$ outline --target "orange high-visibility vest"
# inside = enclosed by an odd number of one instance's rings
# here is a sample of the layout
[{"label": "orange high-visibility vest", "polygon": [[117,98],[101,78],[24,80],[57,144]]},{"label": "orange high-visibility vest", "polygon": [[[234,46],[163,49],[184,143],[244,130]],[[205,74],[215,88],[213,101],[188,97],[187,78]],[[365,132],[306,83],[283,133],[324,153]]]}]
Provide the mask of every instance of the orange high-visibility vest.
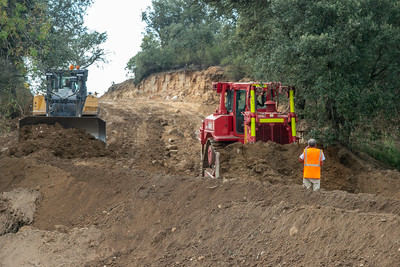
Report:
[{"label": "orange high-visibility vest", "polygon": [[317,148],[308,148],[304,150],[304,168],[303,177],[305,178],[320,179],[321,168],[322,154],[322,150],[321,150]]}]

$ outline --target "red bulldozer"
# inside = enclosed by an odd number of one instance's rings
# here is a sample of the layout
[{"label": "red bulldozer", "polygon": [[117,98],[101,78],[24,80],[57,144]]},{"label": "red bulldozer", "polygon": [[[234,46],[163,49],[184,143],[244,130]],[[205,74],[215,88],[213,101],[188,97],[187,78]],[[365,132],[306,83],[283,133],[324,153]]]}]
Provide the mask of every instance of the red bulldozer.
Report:
[{"label": "red bulldozer", "polygon": [[[214,114],[210,115],[203,120],[199,133],[199,137],[202,146],[201,151],[201,166],[202,176],[206,175],[215,178],[221,177],[220,168],[220,149],[233,142],[250,143],[272,141],[281,144],[289,144],[297,141],[296,132],[296,124],[297,118],[294,109],[294,87],[282,86],[280,82],[257,83],[252,82],[248,83],[218,82],[213,84],[213,88],[220,95],[220,99],[218,108]],[[285,93],[289,103],[285,106],[290,110],[283,112],[278,111],[279,100]]]}]

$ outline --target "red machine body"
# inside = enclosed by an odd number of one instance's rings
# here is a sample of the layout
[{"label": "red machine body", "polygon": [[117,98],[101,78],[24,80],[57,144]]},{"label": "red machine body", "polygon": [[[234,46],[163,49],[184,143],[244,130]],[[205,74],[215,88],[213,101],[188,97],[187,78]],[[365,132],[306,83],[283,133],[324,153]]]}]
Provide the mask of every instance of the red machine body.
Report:
[{"label": "red machine body", "polygon": [[[233,142],[250,143],[272,141],[281,144],[289,144],[297,141],[296,132],[296,122],[297,118],[294,109],[294,87],[282,86],[279,82],[259,83],[246,83],[218,82],[213,84],[213,88],[220,96],[220,100],[218,108],[214,114],[210,115],[203,120],[199,133],[199,138],[202,145],[202,167],[206,168],[215,166],[216,148]],[[288,96],[289,103],[287,112],[279,112],[277,109],[279,100],[279,96],[284,93]]]},{"label": "red machine body", "polygon": [[[219,82],[213,84],[213,89],[220,94],[220,102],[218,108],[215,113],[205,118],[200,129],[200,140],[202,145],[206,144],[207,140],[211,139],[217,142],[232,142],[253,143],[257,141],[271,141],[282,144],[292,143],[297,141],[295,127],[292,122],[297,120],[294,108],[289,105],[292,112],[284,113],[277,111],[277,106],[280,93],[285,92],[290,100],[290,93],[295,89],[288,87],[284,87],[279,83],[243,83]],[[253,127],[252,120],[254,121]]]}]

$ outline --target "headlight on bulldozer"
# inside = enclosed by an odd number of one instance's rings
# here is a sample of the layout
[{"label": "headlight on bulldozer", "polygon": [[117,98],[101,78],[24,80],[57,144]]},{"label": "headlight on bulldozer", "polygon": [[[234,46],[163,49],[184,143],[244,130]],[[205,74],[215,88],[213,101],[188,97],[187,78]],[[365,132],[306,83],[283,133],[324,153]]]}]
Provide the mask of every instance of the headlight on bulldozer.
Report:
[{"label": "headlight on bulldozer", "polygon": [[214,126],[213,121],[208,121],[206,125],[206,128],[209,130],[214,130]]}]

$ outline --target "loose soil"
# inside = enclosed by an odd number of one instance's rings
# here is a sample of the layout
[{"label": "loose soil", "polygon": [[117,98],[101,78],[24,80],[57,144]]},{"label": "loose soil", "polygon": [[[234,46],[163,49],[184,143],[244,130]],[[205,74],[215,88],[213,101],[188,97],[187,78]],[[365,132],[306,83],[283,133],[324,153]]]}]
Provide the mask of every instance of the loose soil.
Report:
[{"label": "loose soil", "polygon": [[20,188],[9,192],[4,192],[0,194],[0,236],[9,233],[16,233],[22,225],[32,224],[36,207],[35,203],[38,199],[40,195],[38,191],[30,190]]},{"label": "loose soil", "polygon": [[[275,184],[279,183],[285,185],[302,183],[302,172],[303,168],[302,164],[297,161],[298,156],[302,154],[304,149],[304,145],[298,144],[281,145],[271,142],[258,142],[255,144],[249,144],[233,143],[221,151],[221,173],[227,179],[247,179],[260,181]],[[323,150],[326,160],[322,170],[322,185],[325,190],[341,190],[353,193],[372,193],[389,197],[400,198],[400,173],[394,170],[386,169],[377,162],[365,155],[361,155],[369,160],[364,160],[354,154],[346,148],[339,146],[331,146]]]},{"label": "loose soil", "polygon": [[232,144],[226,147],[221,164],[224,179],[199,178],[200,147],[196,133],[204,116],[215,109],[215,105],[142,97],[115,100],[103,98],[101,116],[107,123],[107,147],[79,131],[41,125],[24,129],[21,141],[17,141],[17,132],[0,138],[0,234],[0,266],[294,266],[398,266],[400,258],[400,173],[386,168],[362,155],[356,155],[341,146],[324,148],[326,163],[323,168],[321,192],[306,191],[301,185],[301,164],[296,161],[304,148],[303,144],[281,145],[270,143],[257,143],[252,145]]},{"label": "loose soil", "polygon": [[19,143],[9,149],[9,155],[12,156],[19,157],[26,156],[33,153],[37,153],[38,151],[47,150],[54,155],[61,158],[81,158],[105,156],[109,154],[105,148],[105,144],[101,141],[97,140],[92,136],[81,129],[65,129],[59,124],[54,125],[38,124],[40,125],[24,126],[19,132]]}]

